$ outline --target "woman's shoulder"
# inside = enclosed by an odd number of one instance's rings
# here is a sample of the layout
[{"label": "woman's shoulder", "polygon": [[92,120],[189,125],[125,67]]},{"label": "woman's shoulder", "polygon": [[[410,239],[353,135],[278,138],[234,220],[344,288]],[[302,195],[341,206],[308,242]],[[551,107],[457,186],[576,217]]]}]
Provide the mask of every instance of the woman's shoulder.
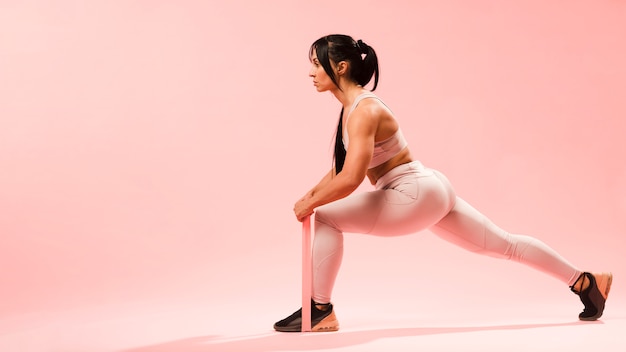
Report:
[{"label": "woman's shoulder", "polygon": [[382,99],[373,93],[369,93],[366,97],[365,95],[356,107],[355,110],[360,110],[359,113],[365,114],[369,114],[377,116],[393,116],[393,114],[386,104],[384,103]]},{"label": "woman's shoulder", "polygon": [[372,126],[373,130],[377,130],[378,126],[385,121],[394,120],[395,118],[391,112],[381,100],[377,99],[363,99],[354,110],[347,122],[348,130],[350,126],[355,127],[358,125],[362,127],[367,126]]}]

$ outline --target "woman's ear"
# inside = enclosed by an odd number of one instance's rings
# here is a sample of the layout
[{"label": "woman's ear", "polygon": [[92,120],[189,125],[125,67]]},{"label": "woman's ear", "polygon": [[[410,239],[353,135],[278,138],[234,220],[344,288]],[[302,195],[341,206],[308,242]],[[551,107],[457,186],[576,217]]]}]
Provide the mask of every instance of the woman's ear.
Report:
[{"label": "woman's ear", "polygon": [[346,61],[340,61],[336,66],[336,71],[339,76],[346,74],[348,67],[348,65]]}]

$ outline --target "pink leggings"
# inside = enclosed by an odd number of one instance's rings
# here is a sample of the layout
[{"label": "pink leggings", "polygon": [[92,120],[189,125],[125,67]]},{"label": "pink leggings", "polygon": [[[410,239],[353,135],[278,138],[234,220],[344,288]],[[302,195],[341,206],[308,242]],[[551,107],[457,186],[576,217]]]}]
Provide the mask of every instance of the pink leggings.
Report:
[{"label": "pink leggings", "polygon": [[375,191],[353,195],[317,208],[315,214],[315,235],[313,245],[313,299],[319,303],[330,303],[334,283],[341,264],[343,253],[343,232],[388,236],[405,235],[428,229],[440,237],[473,252],[500,258],[511,259],[528,265],[553,276],[570,286],[574,284],[581,272],[552,249],[539,240],[525,235],[511,234],[501,229],[461,198],[457,197],[446,177],[438,171],[425,168],[418,160],[395,168],[378,180]]}]

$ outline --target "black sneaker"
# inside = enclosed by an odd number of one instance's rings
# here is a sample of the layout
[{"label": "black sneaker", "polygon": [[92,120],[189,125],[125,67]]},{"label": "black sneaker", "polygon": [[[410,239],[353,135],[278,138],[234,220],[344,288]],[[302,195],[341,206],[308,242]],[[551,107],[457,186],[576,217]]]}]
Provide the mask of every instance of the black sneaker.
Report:
[{"label": "black sneaker", "polygon": [[579,319],[585,321],[594,321],[601,317],[605,307],[605,303],[611,287],[612,281],[612,273],[600,273],[592,274],[588,272],[584,272],[577,281],[582,280],[581,287],[582,287],[585,279],[589,281],[589,286],[584,290],[577,292],[573,286],[569,288],[579,296],[585,307],[583,311],[579,315]]},{"label": "black sneaker", "polygon": [[[325,304],[317,304],[311,299],[311,331],[316,332],[337,331],[339,328],[339,324],[334,313],[333,307],[331,303]],[[302,310],[301,308],[288,317],[275,323],[273,328],[277,331],[284,332],[301,332],[302,316]],[[316,306],[323,306],[327,309],[321,309]]]}]

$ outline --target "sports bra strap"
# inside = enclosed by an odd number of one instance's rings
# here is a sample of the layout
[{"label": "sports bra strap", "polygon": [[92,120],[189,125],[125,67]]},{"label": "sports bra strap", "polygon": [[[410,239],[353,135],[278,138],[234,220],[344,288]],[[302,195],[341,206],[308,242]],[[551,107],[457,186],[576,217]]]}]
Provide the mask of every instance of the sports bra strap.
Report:
[{"label": "sports bra strap", "polygon": [[355,100],[352,105],[346,116],[347,118],[357,106],[360,102],[362,100],[366,98],[375,98],[380,100],[374,93],[370,92],[365,92],[356,97]]}]

